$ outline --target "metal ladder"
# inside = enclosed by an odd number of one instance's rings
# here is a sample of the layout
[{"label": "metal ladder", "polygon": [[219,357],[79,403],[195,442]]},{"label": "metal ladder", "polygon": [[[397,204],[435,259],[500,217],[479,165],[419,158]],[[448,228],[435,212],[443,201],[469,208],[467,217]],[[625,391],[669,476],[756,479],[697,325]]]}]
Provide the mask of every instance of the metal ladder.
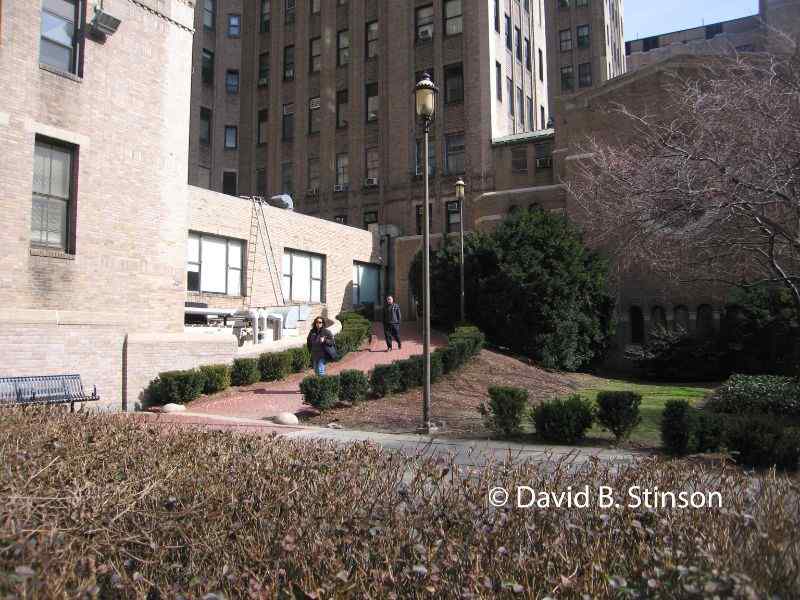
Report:
[{"label": "metal ladder", "polygon": [[264,256],[267,268],[276,296],[280,298],[281,305],[287,305],[282,290],[281,274],[277,264],[267,224],[266,216],[263,211],[264,199],[255,196],[251,198],[252,204],[249,242],[248,251],[248,300],[252,308],[258,241],[260,237],[263,243]]}]

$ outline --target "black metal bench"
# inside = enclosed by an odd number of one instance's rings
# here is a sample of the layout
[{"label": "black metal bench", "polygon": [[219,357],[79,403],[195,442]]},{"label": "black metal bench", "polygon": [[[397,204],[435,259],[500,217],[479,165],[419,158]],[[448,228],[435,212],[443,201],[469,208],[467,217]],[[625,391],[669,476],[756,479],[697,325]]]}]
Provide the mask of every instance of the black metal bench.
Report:
[{"label": "black metal bench", "polygon": [[71,412],[74,412],[74,403],[80,402],[96,401],[100,399],[95,386],[91,395],[86,395],[80,375],[76,374],[61,375],[34,376],[20,377],[0,377],[0,407],[22,405],[63,404],[70,404]]}]

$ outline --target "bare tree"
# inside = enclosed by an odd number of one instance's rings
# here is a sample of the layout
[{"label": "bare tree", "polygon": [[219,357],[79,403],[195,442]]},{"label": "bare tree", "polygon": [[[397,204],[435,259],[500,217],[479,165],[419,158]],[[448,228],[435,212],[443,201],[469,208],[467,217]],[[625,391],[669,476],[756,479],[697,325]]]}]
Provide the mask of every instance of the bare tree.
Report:
[{"label": "bare tree", "polygon": [[745,55],[713,58],[690,77],[676,77],[664,90],[664,103],[658,114],[641,114],[620,105],[610,107],[621,127],[633,132],[626,143],[612,143],[590,140],[578,151],[582,159],[575,162],[566,183],[581,222],[591,242],[613,253],[619,268],[650,268],[686,281],[710,281],[742,286],[771,282],[788,287],[800,311],[800,63],[796,56]]}]

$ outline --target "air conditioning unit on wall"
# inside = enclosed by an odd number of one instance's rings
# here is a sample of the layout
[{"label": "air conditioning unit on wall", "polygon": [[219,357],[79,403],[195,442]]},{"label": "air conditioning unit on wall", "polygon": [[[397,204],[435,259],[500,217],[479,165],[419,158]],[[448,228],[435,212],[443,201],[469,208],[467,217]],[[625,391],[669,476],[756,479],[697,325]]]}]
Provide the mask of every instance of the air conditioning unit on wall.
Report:
[{"label": "air conditioning unit on wall", "polygon": [[378,187],[379,183],[379,182],[378,178],[366,178],[364,181],[364,187],[370,188],[373,187]]}]

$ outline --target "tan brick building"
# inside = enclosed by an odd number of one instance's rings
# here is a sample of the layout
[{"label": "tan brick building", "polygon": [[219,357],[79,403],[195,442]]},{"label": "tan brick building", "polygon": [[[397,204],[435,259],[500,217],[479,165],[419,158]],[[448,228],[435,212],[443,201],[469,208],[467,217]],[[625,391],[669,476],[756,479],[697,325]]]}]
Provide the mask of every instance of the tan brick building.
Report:
[{"label": "tan brick building", "polygon": [[160,371],[213,362],[227,362],[242,351],[233,335],[213,335],[184,327],[186,301],[231,308],[295,303],[331,317],[352,303],[354,271],[360,263],[377,270],[380,260],[370,233],[275,208],[265,207],[276,278],[266,280],[264,244],[253,244],[250,202],[187,186],[194,5],[184,0],[105,0],[102,4],[93,0],[3,0],[0,9],[0,143],[4,149],[0,179],[4,251],[0,259],[0,358],[4,375],[80,374],[87,385],[95,385],[108,408],[134,408],[145,385]]}]

